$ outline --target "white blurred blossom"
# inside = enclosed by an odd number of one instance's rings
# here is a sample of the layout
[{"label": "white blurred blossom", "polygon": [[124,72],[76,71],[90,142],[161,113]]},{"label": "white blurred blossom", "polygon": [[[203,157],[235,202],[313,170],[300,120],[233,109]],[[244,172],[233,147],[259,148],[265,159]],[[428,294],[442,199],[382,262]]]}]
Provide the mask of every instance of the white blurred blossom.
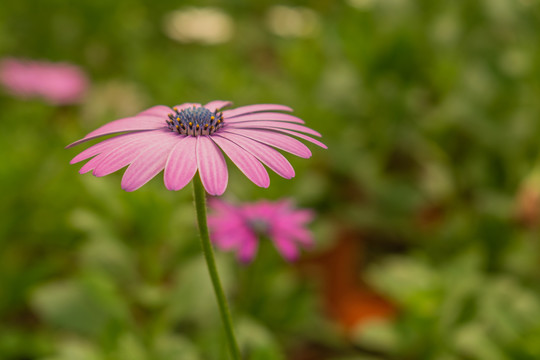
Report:
[{"label": "white blurred blossom", "polygon": [[366,10],[372,8],[375,4],[376,0],[347,0],[347,3],[351,6],[361,10]]},{"label": "white blurred blossom", "polygon": [[508,75],[517,77],[525,75],[529,70],[531,66],[531,60],[527,52],[520,49],[515,48],[502,52],[499,58],[499,65],[502,70]]},{"label": "white blurred blossom", "polygon": [[163,25],[165,34],[172,39],[184,43],[199,43],[211,45],[224,43],[230,40],[234,33],[234,22],[231,16],[218,8],[210,7],[188,8],[171,12],[165,16]]},{"label": "white blurred blossom", "polygon": [[433,25],[432,24],[431,36],[436,43],[440,45],[453,45],[459,40],[460,34],[461,25],[458,18],[455,14],[451,13],[446,13],[440,16],[435,19]]},{"label": "white blurred blossom", "polygon": [[279,36],[286,37],[311,37],[316,35],[320,29],[320,23],[319,18],[316,12],[308,8],[300,7],[293,7],[278,5],[270,8],[267,13],[266,19],[266,23],[270,31]]},{"label": "white blurred blossom", "polygon": [[135,112],[143,110],[145,105],[149,101],[147,93],[135,83],[114,80],[96,84],[91,90],[82,108],[82,117],[86,123],[91,123],[97,121],[102,121],[102,119],[113,116],[118,117],[125,117],[129,116]]}]

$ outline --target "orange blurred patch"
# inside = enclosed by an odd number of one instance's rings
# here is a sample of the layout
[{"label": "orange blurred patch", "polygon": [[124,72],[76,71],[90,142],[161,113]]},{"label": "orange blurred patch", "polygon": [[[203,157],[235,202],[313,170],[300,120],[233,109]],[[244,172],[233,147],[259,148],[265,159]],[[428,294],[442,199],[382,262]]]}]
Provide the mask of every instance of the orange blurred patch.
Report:
[{"label": "orange blurred patch", "polygon": [[540,221],[540,191],[538,187],[525,183],[519,190],[516,200],[515,219],[521,224],[527,227],[537,227]]},{"label": "orange blurred patch", "polygon": [[316,257],[303,262],[302,267],[309,267],[311,271],[321,281],[323,302],[327,313],[336,320],[347,334],[356,329],[364,323],[376,319],[393,317],[395,313],[395,307],[387,300],[370,288],[361,278],[361,271],[363,267],[361,254],[363,249],[361,236],[350,233],[344,233],[339,235],[336,245],[331,249]]}]

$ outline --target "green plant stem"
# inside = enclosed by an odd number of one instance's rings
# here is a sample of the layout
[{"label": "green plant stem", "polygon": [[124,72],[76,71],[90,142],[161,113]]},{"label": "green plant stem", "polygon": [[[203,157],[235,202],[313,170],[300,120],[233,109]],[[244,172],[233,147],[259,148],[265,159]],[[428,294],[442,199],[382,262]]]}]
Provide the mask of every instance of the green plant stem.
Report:
[{"label": "green plant stem", "polygon": [[227,302],[219,277],[216,265],[212,246],[210,241],[207,223],[205,190],[198,175],[193,178],[195,205],[200,235],[203,251],[219,307],[220,313],[227,337],[228,346],[233,360],[241,360],[239,348],[235,336],[231,316]]}]

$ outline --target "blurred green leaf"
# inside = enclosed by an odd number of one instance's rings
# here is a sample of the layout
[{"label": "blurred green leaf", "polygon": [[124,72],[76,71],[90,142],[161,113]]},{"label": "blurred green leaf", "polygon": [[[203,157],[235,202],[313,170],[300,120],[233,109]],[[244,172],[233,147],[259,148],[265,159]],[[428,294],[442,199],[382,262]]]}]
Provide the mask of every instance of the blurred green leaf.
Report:
[{"label": "blurred green leaf", "polygon": [[117,291],[108,279],[94,275],[79,278],[79,281],[69,280],[45,284],[36,289],[32,297],[32,304],[38,314],[48,323],[52,326],[86,335],[97,337],[111,326],[128,324],[129,318],[126,306]]}]

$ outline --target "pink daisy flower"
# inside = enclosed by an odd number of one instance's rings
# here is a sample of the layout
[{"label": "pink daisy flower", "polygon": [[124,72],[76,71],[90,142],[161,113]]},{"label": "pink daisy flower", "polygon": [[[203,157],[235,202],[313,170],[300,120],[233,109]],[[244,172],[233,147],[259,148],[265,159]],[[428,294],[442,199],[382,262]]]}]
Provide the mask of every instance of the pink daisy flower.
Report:
[{"label": "pink daisy flower", "polygon": [[41,61],[20,60],[13,58],[0,59],[0,83],[13,95],[24,99],[37,97],[41,98],[54,105],[65,105],[79,102],[82,98],[88,87],[88,79],[82,70],[74,65],[63,63],[53,63]]},{"label": "pink daisy flower", "polygon": [[295,175],[293,167],[276,148],[304,158],[311,157],[311,151],[295,137],[308,141],[324,148],[325,145],[311,136],[321,137],[319,133],[303,125],[304,121],[297,117],[282,112],[293,110],[287,106],[270,104],[251,105],[228,110],[221,109],[232,104],[227,101],[213,101],[203,106],[195,103],[185,103],[171,108],[161,105],[150,108],[134,116],[113,121],[93,131],[80,140],[70,144],[68,148],[86,141],[113,134],[118,135],[103,141],[87,149],[72,159],[71,164],[90,159],[81,169],[80,174],[92,171],[95,176],[105,176],[127,166],[121,184],[125,191],[137,190],[164,169],[164,185],[170,190],[179,190],[188,184],[197,172],[207,192],[212,195],[220,195],[226,190],[228,179],[228,168],[223,153],[254,183],[261,187],[268,187],[270,182],[269,176],[263,164],[284,178],[291,178]]},{"label": "pink daisy flower", "polygon": [[266,200],[237,206],[215,199],[210,202],[211,213],[208,218],[211,239],[221,250],[235,250],[240,261],[247,263],[254,259],[260,237],[267,238],[273,242],[276,248],[286,260],[293,261],[299,257],[299,246],[308,247],[313,246],[313,239],[310,232],[306,229],[306,225],[312,220],[314,215],[311,210],[301,209],[295,209],[291,200],[272,202]]}]

